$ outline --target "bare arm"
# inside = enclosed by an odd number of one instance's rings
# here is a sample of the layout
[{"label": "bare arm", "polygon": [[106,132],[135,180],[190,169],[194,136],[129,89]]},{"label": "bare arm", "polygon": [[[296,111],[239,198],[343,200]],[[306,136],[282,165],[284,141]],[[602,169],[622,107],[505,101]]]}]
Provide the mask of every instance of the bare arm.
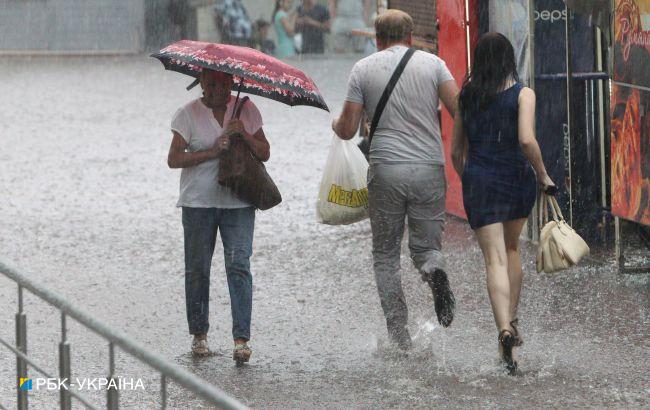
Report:
[{"label": "bare arm", "polygon": [[336,135],[342,139],[348,140],[354,137],[359,127],[359,126],[363,111],[363,104],[345,101],[341,115],[332,122],[332,128]]},{"label": "bare arm", "polygon": [[256,133],[252,135],[250,139],[246,140],[250,148],[253,153],[260,161],[265,162],[270,158],[270,145],[268,141],[262,128],[260,128]]},{"label": "bare arm", "polygon": [[449,80],[441,84],[438,91],[440,99],[447,110],[452,117],[455,117],[455,115],[457,104],[457,99],[459,92],[459,90],[455,80]]},{"label": "bare arm", "polygon": [[214,147],[207,150],[192,152],[187,152],[188,144],[178,132],[173,131],[173,138],[169,150],[167,163],[170,168],[185,168],[192,167],[209,160],[216,159],[221,151],[221,148],[218,148],[220,140],[218,139]]},{"label": "bare arm", "polygon": [[538,181],[543,188],[555,185],[548,175],[544,165],[540,149],[535,136],[535,109],[536,99],[534,91],[529,88],[523,88],[519,95],[518,128],[519,142],[524,154],[531,164],[536,172]]},{"label": "bare arm", "polygon": [[295,33],[295,27],[296,23],[297,15],[295,12],[291,12],[287,17],[283,17],[279,19],[284,28],[286,32],[289,36],[293,36]]},{"label": "bare arm", "polygon": [[468,143],[466,135],[463,128],[463,122],[461,113],[456,110],[457,114],[454,117],[454,122],[452,142],[451,157],[453,166],[457,174],[461,177],[463,172],[467,155]]}]

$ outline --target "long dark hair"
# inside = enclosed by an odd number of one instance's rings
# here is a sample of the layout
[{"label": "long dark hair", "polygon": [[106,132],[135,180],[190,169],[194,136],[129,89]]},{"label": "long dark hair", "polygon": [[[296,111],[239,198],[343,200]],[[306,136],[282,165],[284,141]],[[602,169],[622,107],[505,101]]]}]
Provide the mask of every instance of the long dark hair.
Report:
[{"label": "long dark hair", "polygon": [[470,71],[465,79],[460,93],[459,102],[460,111],[464,120],[469,112],[480,110],[485,110],[508,80],[512,78],[519,82],[513,46],[503,34],[495,32],[490,32],[483,35],[477,43],[474,53],[474,60]]}]

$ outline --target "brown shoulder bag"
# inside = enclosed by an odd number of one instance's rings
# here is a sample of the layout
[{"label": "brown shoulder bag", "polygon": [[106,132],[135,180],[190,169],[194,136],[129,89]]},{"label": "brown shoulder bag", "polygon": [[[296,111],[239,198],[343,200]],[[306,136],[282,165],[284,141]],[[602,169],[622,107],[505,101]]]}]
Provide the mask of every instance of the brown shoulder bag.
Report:
[{"label": "brown shoulder bag", "polygon": [[[240,134],[230,134],[230,147],[219,156],[219,172],[218,183],[231,189],[236,196],[242,200],[250,203],[258,209],[267,210],[279,204],[282,200],[280,192],[261,161],[256,158]],[[245,96],[241,101],[236,110],[234,118],[239,118],[242,108],[249,99]]]}]

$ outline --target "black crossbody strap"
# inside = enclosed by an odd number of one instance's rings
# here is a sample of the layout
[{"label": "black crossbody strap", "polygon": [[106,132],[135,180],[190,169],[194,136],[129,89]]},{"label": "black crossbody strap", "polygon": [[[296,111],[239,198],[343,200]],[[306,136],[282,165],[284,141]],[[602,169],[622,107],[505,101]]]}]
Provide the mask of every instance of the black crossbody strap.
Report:
[{"label": "black crossbody strap", "polygon": [[404,55],[393,73],[378,103],[372,121],[370,131],[368,137],[368,146],[370,146],[372,139],[380,118],[388,100],[405,67],[416,50],[413,48],[409,48]]}]

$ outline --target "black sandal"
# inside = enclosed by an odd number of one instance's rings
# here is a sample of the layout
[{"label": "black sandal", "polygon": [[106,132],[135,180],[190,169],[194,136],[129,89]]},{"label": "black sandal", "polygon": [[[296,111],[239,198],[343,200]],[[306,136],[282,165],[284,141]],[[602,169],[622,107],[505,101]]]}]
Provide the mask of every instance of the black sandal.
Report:
[{"label": "black sandal", "polygon": [[499,333],[498,339],[501,349],[502,359],[509,374],[514,376],[517,370],[518,364],[512,357],[512,350],[516,345],[516,338],[511,330],[505,329]]},{"label": "black sandal", "polygon": [[524,342],[522,337],[520,336],[517,328],[518,324],[518,318],[514,318],[510,323],[510,325],[514,332],[513,334],[514,338],[515,336],[516,342],[515,346],[518,347],[522,346]]}]

